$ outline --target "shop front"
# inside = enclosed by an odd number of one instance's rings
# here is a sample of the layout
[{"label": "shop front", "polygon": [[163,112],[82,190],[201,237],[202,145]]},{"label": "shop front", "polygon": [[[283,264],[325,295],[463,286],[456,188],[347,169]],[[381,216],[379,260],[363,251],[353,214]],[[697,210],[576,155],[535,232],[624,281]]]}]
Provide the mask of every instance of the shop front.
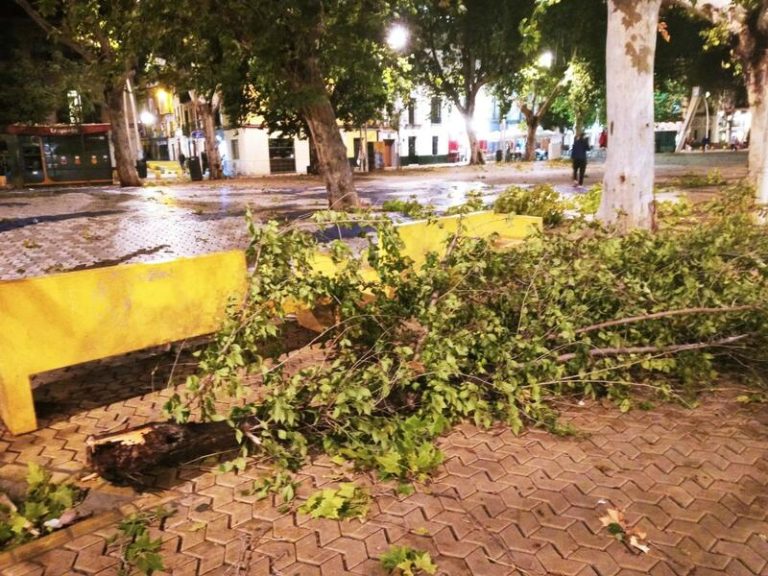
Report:
[{"label": "shop front", "polygon": [[112,165],[110,151],[108,124],[84,124],[82,125],[53,125],[43,126],[9,125],[0,130],[0,139],[4,145],[8,179],[15,186],[44,186],[48,185],[112,183]]}]

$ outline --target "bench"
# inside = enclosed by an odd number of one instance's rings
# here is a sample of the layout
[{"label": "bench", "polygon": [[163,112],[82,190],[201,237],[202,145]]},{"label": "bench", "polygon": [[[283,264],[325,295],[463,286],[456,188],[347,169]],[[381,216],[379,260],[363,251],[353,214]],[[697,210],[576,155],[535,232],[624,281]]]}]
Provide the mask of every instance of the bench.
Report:
[{"label": "bench", "polygon": [[215,332],[220,326],[229,299],[234,295],[243,294],[246,284],[246,265],[243,251],[232,251],[159,263],[132,264],[0,282],[0,416],[13,435],[37,429],[30,377],[35,374]]}]

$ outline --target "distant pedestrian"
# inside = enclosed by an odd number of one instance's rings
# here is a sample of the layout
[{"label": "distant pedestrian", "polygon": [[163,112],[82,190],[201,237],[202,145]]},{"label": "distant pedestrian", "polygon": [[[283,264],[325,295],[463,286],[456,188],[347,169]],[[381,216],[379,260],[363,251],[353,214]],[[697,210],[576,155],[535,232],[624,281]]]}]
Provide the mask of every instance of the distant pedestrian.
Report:
[{"label": "distant pedestrian", "polygon": [[602,149],[607,149],[608,137],[607,131],[603,129],[599,137],[599,148]]},{"label": "distant pedestrian", "polygon": [[185,167],[186,160],[186,156],[181,151],[178,158],[181,169],[184,171]]},{"label": "distant pedestrian", "polygon": [[581,132],[573,143],[571,152],[574,186],[582,186],[587,163],[587,153],[589,149],[589,145],[588,141],[583,133]]}]

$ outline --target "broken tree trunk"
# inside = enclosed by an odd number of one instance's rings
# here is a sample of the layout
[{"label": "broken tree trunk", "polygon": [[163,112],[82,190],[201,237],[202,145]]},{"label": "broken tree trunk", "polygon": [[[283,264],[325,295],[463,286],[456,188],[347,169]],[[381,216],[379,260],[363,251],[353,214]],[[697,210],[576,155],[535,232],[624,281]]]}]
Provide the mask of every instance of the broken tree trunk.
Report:
[{"label": "broken tree trunk", "polygon": [[156,422],[126,430],[121,432],[89,437],[86,443],[86,449],[88,461],[93,470],[108,481],[118,484],[133,484],[140,481],[141,476],[148,470],[160,466],[174,466],[198,458],[202,455],[219,453],[237,448],[234,429],[226,422],[177,424],[169,422]]}]

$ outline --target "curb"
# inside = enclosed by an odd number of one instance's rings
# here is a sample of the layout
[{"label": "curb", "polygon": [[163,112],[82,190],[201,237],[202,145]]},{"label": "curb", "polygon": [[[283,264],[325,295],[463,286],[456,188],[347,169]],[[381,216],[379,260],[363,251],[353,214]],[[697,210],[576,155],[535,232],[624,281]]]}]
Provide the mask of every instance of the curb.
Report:
[{"label": "curb", "polygon": [[0,552],[0,570],[6,569],[14,565],[34,558],[40,555],[62,546],[75,539],[119,522],[135,508],[129,504],[77,522],[71,526],[51,533],[27,543],[18,546],[6,552]]}]

